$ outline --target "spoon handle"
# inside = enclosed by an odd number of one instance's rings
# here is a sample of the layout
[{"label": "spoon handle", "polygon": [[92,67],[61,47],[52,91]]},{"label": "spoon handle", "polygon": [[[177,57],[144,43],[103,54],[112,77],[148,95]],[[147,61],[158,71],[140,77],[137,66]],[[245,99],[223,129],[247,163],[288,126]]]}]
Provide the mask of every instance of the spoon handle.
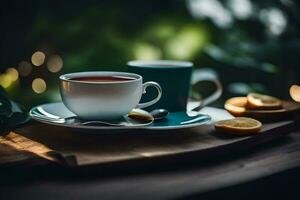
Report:
[{"label": "spoon handle", "polygon": [[112,123],[101,121],[83,121],[85,122],[81,122],[78,124],[85,125],[99,125],[114,126],[118,126],[120,127],[127,126],[126,124],[118,123]]},{"label": "spoon handle", "polygon": [[143,123],[138,123],[135,121],[130,120],[127,116],[127,118],[125,117],[124,121],[116,122],[111,122],[94,120],[90,121],[84,121],[80,119],[76,116],[72,116],[64,118],[63,117],[55,116],[55,118],[51,118],[43,115],[38,112],[34,112],[32,111],[31,110],[30,115],[43,121],[46,121],[56,123],[68,124],[86,125],[102,125],[106,126],[125,127],[140,127],[147,126],[151,124],[152,124],[153,120],[151,122]]}]

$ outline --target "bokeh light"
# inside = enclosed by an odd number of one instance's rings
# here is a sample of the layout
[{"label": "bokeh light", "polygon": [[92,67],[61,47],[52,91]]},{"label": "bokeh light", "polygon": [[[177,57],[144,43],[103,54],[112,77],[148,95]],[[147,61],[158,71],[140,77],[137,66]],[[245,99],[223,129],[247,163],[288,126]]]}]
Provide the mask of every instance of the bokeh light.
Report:
[{"label": "bokeh light", "polygon": [[209,41],[209,38],[206,30],[203,28],[199,26],[187,26],[181,29],[176,35],[169,40],[167,41],[166,48],[166,52],[169,57],[173,59],[191,59],[198,53],[202,50]]},{"label": "bokeh light", "polygon": [[134,51],[134,55],[135,59],[140,60],[157,60],[161,59],[162,54],[161,50],[157,47],[153,45],[146,43],[139,43],[135,46]]},{"label": "bokeh light", "polygon": [[18,69],[20,76],[24,76],[24,77],[29,75],[30,74],[32,70],[32,66],[29,62],[25,61],[21,61],[19,64]]},{"label": "bokeh light", "polygon": [[3,88],[7,88],[11,85],[12,81],[10,77],[11,76],[9,76],[6,74],[1,74],[0,77],[0,84]]},{"label": "bokeh light", "polygon": [[249,18],[253,13],[253,8],[252,4],[250,0],[229,0],[228,4],[234,16],[239,19],[243,20]]},{"label": "bokeh light", "polygon": [[229,10],[219,1],[217,0],[189,0],[188,3],[188,8],[191,13],[193,17],[200,19],[210,18],[216,26],[220,27],[221,28],[226,28],[230,27],[233,23],[233,17]]},{"label": "bokeh light", "polygon": [[270,8],[266,9],[262,9],[259,14],[259,17],[261,21],[265,24],[268,32],[273,35],[279,35],[283,33],[286,28],[288,24],[288,22],[285,15],[280,9],[276,8]]},{"label": "bokeh light", "polygon": [[148,34],[152,36],[156,37],[161,40],[165,40],[169,38],[174,34],[175,34],[176,30],[176,25],[172,24],[172,22],[155,22],[157,23],[149,27],[150,29],[147,34]]},{"label": "bokeh light", "polygon": [[45,57],[46,57],[44,53],[40,51],[35,52],[32,56],[31,59],[32,64],[36,66],[40,66],[44,63],[45,59]]},{"label": "bokeh light", "polygon": [[296,85],[292,85],[290,88],[290,94],[291,98],[297,102],[300,102],[300,86]]},{"label": "bokeh light", "polygon": [[247,95],[250,91],[251,93],[251,88],[248,84],[240,82],[233,82],[235,83],[230,83],[228,87],[228,89],[231,93],[236,94],[243,95]]},{"label": "bokeh light", "polygon": [[16,81],[18,79],[19,75],[18,71],[14,68],[8,68],[6,71],[6,75],[9,76],[12,82]]},{"label": "bokeh light", "polygon": [[46,82],[41,78],[37,78],[33,80],[32,83],[32,88],[34,92],[39,94],[44,92],[47,88]]},{"label": "bokeh light", "polygon": [[18,71],[14,68],[8,68],[5,73],[1,74],[0,75],[0,84],[3,88],[7,88],[11,86],[12,83],[18,80],[19,75]]},{"label": "bokeh light", "polygon": [[58,55],[53,55],[51,56],[50,56],[48,60],[47,65],[49,71],[55,73],[61,70],[63,66],[63,62],[62,58]]}]

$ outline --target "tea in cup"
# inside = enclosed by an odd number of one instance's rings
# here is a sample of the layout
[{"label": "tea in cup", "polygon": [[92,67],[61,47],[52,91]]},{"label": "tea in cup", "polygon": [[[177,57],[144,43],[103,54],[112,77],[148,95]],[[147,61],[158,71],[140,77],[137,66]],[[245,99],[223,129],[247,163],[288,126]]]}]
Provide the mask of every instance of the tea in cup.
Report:
[{"label": "tea in cup", "polygon": [[[144,83],[142,76],[133,73],[117,72],[108,72],[94,71],[92,72],[81,72],[65,74],[60,76],[60,92],[63,103],[66,107],[80,118],[87,120],[110,120],[120,118],[128,113],[134,108],[144,108],[153,105],[160,100],[162,93],[162,89],[158,83],[151,81]],[[145,103],[139,103],[143,93],[145,93],[147,87],[152,86],[157,90],[157,94],[155,98]]]}]

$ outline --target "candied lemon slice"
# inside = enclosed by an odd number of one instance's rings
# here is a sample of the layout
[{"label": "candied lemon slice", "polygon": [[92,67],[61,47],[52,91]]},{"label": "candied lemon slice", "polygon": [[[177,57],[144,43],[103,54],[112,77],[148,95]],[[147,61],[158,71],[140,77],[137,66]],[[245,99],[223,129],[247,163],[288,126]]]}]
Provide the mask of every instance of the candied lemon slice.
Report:
[{"label": "candied lemon slice", "polygon": [[228,132],[228,133],[239,134],[254,134],[259,132],[262,126],[261,122],[252,118],[242,117],[237,117],[237,118],[226,120],[219,121],[215,123],[215,127],[217,131]]},{"label": "candied lemon slice", "polygon": [[245,97],[234,97],[227,100],[224,105],[225,109],[231,113],[232,115],[237,116],[243,116],[245,114],[246,110],[245,106],[247,105],[247,98]]},{"label": "candied lemon slice", "polygon": [[257,110],[274,110],[282,108],[282,104],[280,99],[271,96],[255,93],[249,93],[247,96],[247,108]]}]

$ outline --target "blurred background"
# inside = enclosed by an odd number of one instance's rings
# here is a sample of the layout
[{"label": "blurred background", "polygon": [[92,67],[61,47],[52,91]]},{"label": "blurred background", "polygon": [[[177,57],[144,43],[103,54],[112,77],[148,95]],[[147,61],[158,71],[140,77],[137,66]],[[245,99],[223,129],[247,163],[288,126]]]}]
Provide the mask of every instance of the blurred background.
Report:
[{"label": "blurred background", "polygon": [[28,1],[22,0],[1,1],[0,12],[0,84],[8,93],[11,98],[29,108],[34,105],[41,103],[60,101],[58,86],[58,75],[68,72],[95,70],[111,70],[126,71],[126,62],[133,59],[145,60],[168,59],[193,61],[197,68],[209,68],[217,73],[224,86],[223,100],[229,97],[243,95],[252,91],[265,93],[284,98],[289,98],[288,88],[293,84],[300,84],[300,68],[298,59],[300,58],[300,23],[299,0],[167,0],[159,1],[152,0],[110,1],[106,0],[98,1],[85,0],[69,1],[45,0]]}]

